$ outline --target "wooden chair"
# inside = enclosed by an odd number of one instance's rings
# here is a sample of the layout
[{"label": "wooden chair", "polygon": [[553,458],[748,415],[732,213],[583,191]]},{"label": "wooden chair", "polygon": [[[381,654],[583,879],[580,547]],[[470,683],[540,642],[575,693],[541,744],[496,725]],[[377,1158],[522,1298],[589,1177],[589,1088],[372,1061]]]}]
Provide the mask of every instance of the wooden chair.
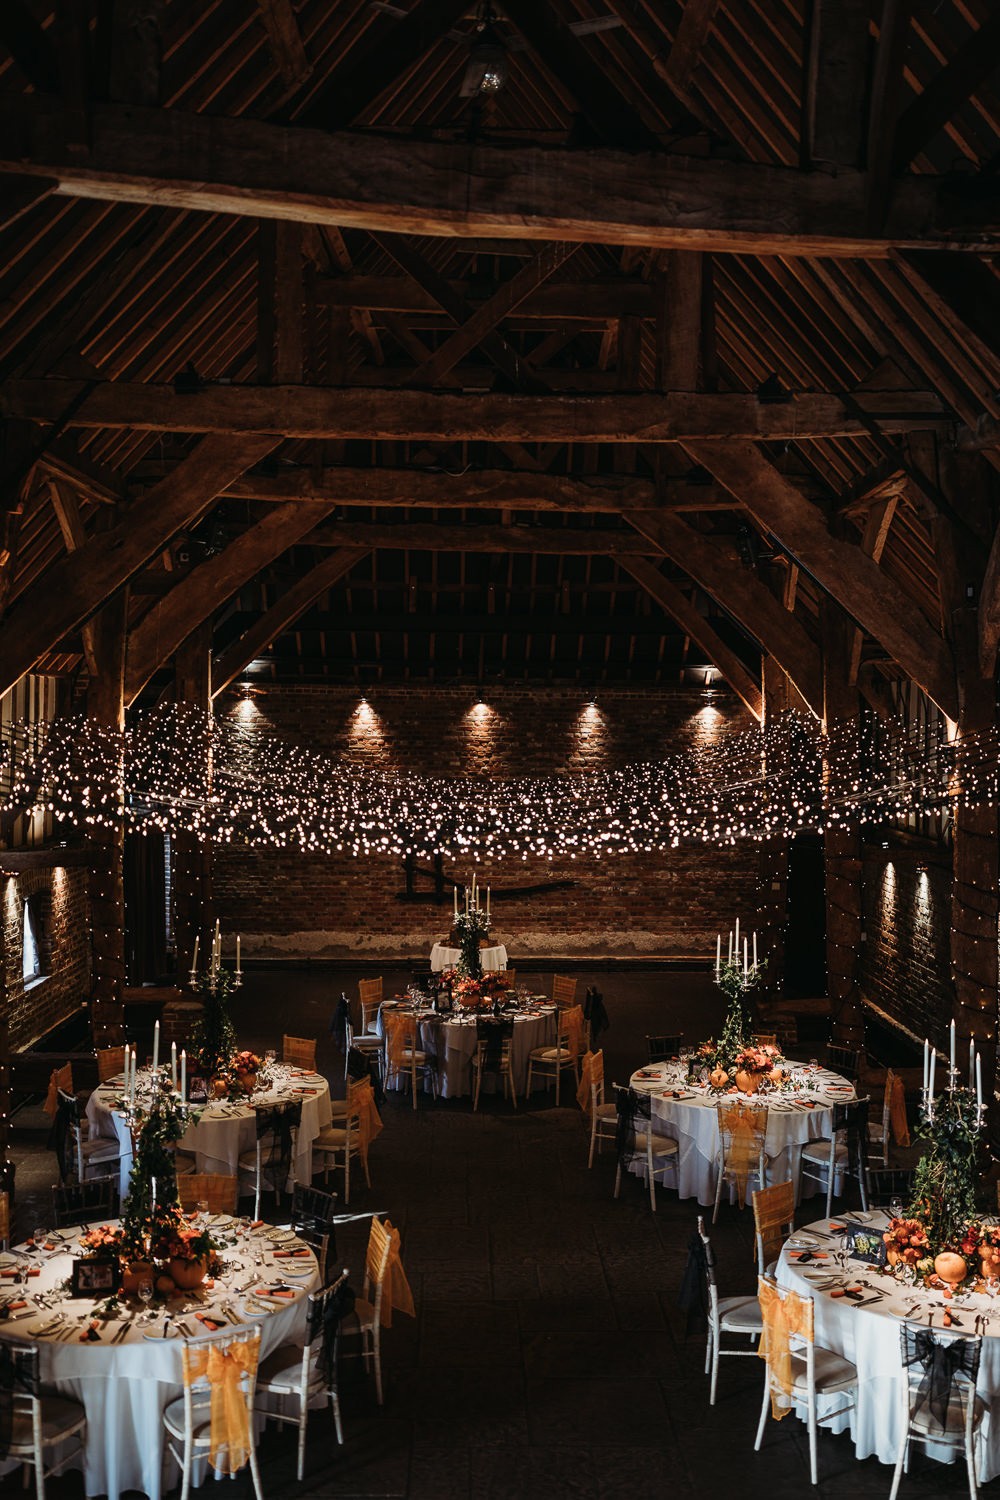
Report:
[{"label": "wooden chair", "polygon": [[240,1372],[236,1384],[239,1399],[245,1407],[249,1434],[247,1454],[223,1455],[228,1461],[224,1471],[235,1474],[249,1461],[256,1500],[264,1500],[256,1454],[254,1434],[255,1389],[260,1347],[261,1330],[259,1326],[240,1328],[221,1338],[217,1335],[185,1341],[181,1349],[184,1394],[167,1404],[162,1417],[169,1450],[182,1469],[181,1500],[188,1500],[195,1459],[209,1456],[212,1442],[212,1388],[208,1378],[209,1357],[221,1355],[227,1359],[238,1347],[240,1354]]},{"label": "wooden chair", "polygon": [[860,1072],[862,1052],[858,1050],[832,1044],[828,1044],[826,1065],[828,1069],[846,1078],[850,1081],[856,1083]]},{"label": "wooden chair", "polygon": [[383,978],[369,980],[360,980],[358,985],[360,1006],[361,1034],[372,1034],[376,1032],[378,1012],[383,1000]]},{"label": "wooden chair", "polygon": [[752,1198],[755,1227],[758,1272],[760,1276],[770,1275],[782,1246],[794,1229],[795,1195],[794,1184],[790,1180],[754,1191]]},{"label": "wooden chair", "polygon": [[859,1180],[863,1210],[868,1208],[866,1180],[869,1100],[865,1098],[848,1104],[835,1105],[832,1112],[830,1137],[809,1142],[801,1151],[800,1178],[802,1182],[811,1181],[826,1189],[826,1217],[830,1218],[835,1188],[839,1182],[842,1189],[844,1175],[854,1175]]},{"label": "wooden chair", "polygon": [[113,1077],[123,1074],[124,1066],[125,1050],[123,1046],[98,1049],[96,1053],[99,1083],[103,1084]]},{"label": "wooden chair", "polygon": [[[896,1500],[904,1467],[908,1468],[909,1450],[912,1441],[948,1448],[965,1459],[971,1500],[976,1500],[978,1464],[977,1442],[987,1407],[977,1390],[983,1338],[954,1330],[929,1329],[915,1322],[905,1322],[900,1326],[901,1354],[904,1378],[901,1384],[904,1407],[905,1437],[899,1448],[889,1500]],[[942,1365],[949,1372],[947,1390],[940,1393],[944,1408],[943,1424],[928,1398],[928,1385],[934,1371],[940,1376]]]},{"label": "wooden chair", "polygon": [[869,1136],[869,1144],[880,1147],[881,1166],[888,1169],[892,1134],[891,1114],[892,1110],[892,1098],[897,1075],[892,1069],[888,1069],[883,1093],[881,1119],[874,1124],[869,1120],[868,1130]]},{"label": "wooden chair", "polygon": [[283,1344],[267,1356],[259,1367],[255,1394],[294,1403],[294,1411],[275,1410],[269,1401],[262,1414],[267,1420],[295,1426],[298,1431],[297,1477],[300,1484],[303,1479],[309,1406],[324,1396],[330,1401],[338,1444],[344,1443],[338,1387],[337,1368],[340,1329],[348,1273],[345,1269],[336,1282],[328,1288],[309,1294],[305,1345]]},{"label": "wooden chair", "polygon": [[[24,1487],[27,1488],[29,1470],[34,1470],[36,1500],[45,1500],[45,1480],[56,1473],[85,1450],[87,1417],[82,1403],[67,1396],[43,1393],[39,1372],[39,1349],[37,1345],[22,1345],[5,1340],[0,1345],[0,1384],[9,1391],[10,1409],[10,1434],[4,1457],[19,1461],[24,1471]],[[45,1464],[46,1449],[58,1449],[58,1458],[47,1468]]]},{"label": "wooden chair", "polygon": [[[831,1350],[815,1347],[813,1299],[787,1290],[761,1277],[757,1285],[765,1331],[762,1344],[765,1360],[764,1395],[754,1451],[761,1447],[769,1409],[773,1404],[787,1408],[789,1402],[802,1401],[806,1407],[812,1485],[817,1483],[817,1423],[838,1418],[854,1409],[859,1373],[854,1365]],[[777,1379],[777,1349],[772,1347],[770,1329],[776,1325],[770,1322],[773,1300],[781,1303],[785,1310],[784,1317],[776,1320],[793,1329],[788,1338],[791,1349],[791,1393],[785,1393]],[[821,1418],[817,1415],[817,1398],[852,1394],[852,1400],[825,1412]]]},{"label": "wooden chair", "polygon": [[377,1403],[383,1405],[383,1388],[380,1347],[380,1336],[382,1323],[381,1310],[391,1250],[391,1237],[377,1217],[372,1217],[366,1256],[364,1280],[361,1297],[355,1299],[354,1314],[362,1341],[362,1357],[367,1368],[369,1360],[373,1361]]},{"label": "wooden chair", "polygon": [[778,1047],[777,1033],[773,1032],[755,1032],[751,1034],[752,1045],[760,1047]]},{"label": "wooden chair", "polygon": [[477,1020],[477,1044],[471,1060],[474,1079],[473,1100],[473,1111],[477,1112],[483,1075],[490,1071],[502,1079],[504,1097],[510,1097],[515,1111],[517,1107],[516,1087],[511,1067],[511,1050],[513,1043],[514,1021],[510,1019],[505,1021]]},{"label": "wooden chair", "polygon": [[578,981],[574,978],[566,976],[554,975],[553,980],[552,1000],[558,1007],[570,1007],[576,1004]]},{"label": "wooden chair", "polygon": [[[715,1405],[720,1357],[753,1357],[757,1355],[757,1341],[762,1329],[760,1305],[756,1296],[730,1296],[720,1299],[717,1288],[714,1253],[705,1229],[703,1216],[698,1216],[697,1231],[703,1247],[708,1307],[705,1374],[710,1374],[710,1405]],[[723,1334],[737,1335],[750,1340],[750,1348],[722,1348]]]},{"label": "wooden chair", "polygon": [[209,1212],[213,1214],[236,1214],[238,1201],[238,1179],[237,1175],[194,1173],[185,1175],[178,1179],[178,1194],[181,1208],[188,1213],[197,1210],[199,1202],[207,1202]]},{"label": "wooden chair", "polygon": [[114,1219],[118,1213],[118,1185],[115,1178],[110,1176],[84,1182],[52,1185],[52,1198],[53,1227],[57,1228]]},{"label": "wooden chair", "polygon": [[413,1109],[417,1109],[418,1081],[421,1075],[431,1082],[432,1097],[437,1098],[436,1073],[429,1056],[419,1045],[416,1016],[391,1011],[383,1014],[383,1025],[385,1032],[385,1058],[383,1072],[386,1088],[408,1080],[410,1085]]},{"label": "wooden chair", "polygon": [[595,1151],[599,1152],[604,1141],[615,1141],[617,1134],[617,1112],[615,1103],[605,1103],[604,1060],[603,1051],[585,1053],[581,1071],[581,1089],[586,1085],[589,1097],[582,1102],[578,1091],[578,1101],[584,1110],[589,1103],[590,1124],[588,1169],[593,1167]]},{"label": "wooden chair", "polygon": [[546,1083],[550,1080],[554,1081],[555,1103],[558,1108],[561,1076],[566,1069],[571,1070],[579,1084],[579,1058],[582,1049],[583,1013],[581,1006],[572,1006],[561,1009],[556,1015],[558,1025],[555,1045],[549,1045],[530,1049],[525,1093],[530,1096],[535,1076],[540,1076]]},{"label": "wooden chair", "polygon": [[649,1063],[657,1063],[674,1059],[678,1057],[683,1045],[684,1032],[675,1034],[651,1035],[646,1036],[648,1059]]},{"label": "wooden chair", "polygon": [[308,1039],[286,1035],[283,1038],[283,1047],[282,1056],[285,1064],[314,1072],[316,1067],[316,1039]]},{"label": "wooden chair", "polygon": [[371,1188],[371,1182],[360,1114],[362,1092],[372,1089],[368,1079],[347,1082],[347,1108],[339,1123],[325,1127],[312,1141],[312,1153],[323,1158],[324,1182],[328,1182],[330,1167],[342,1166],[344,1174],[344,1204],[349,1206],[350,1192],[351,1160],[357,1157],[361,1161],[367,1185]]},{"label": "wooden chair", "polygon": [[766,1158],[765,1151],[768,1120],[768,1110],[766,1104],[757,1104],[744,1100],[722,1098],[717,1104],[719,1141],[718,1170],[713,1218],[713,1224],[717,1219],[724,1183],[736,1184],[738,1201],[741,1208],[745,1206],[746,1186],[751,1176],[757,1177],[759,1187],[766,1186]]},{"label": "wooden chair", "polygon": [[651,1117],[651,1099],[648,1092],[615,1086],[617,1122],[616,1139],[618,1161],[613,1196],[618,1200],[624,1170],[637,1163],[643,1163],[648,1188],[651,1211],[656,1212],[655,1184],[657,1170],[664,1176],[668,1165],[673,1165],[676,1178],[679,1147],[676,1139],[654,1134]]}]

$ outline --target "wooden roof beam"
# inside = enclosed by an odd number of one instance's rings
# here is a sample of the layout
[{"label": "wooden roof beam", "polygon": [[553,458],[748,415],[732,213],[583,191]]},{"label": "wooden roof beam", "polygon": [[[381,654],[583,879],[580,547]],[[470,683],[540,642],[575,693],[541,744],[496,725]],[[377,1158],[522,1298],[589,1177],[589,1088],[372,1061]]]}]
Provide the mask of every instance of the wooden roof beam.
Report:
[{"label": "wooden roof beam", "polygon": [[229,435],[206,437],[173,472],[132,505],[111,530],[91,536],[78,551],[59,560],[17,600],[0,635],[0,694],[7,691],[48,651],[95,612],[180,529],[193,523],[203,515],[219,493],[248,467],[261,460],[276,444],[272,437]]},{"label": "wooden roof beam", "polygon": [[[653,289],[650,283],[629,278],[580,281],[546,281],[545,285],[529,292],[518,304],[518,317],[540,321],[598,321],[602,318],[629,316],[652,317],[654,313]],[[406,276],[318,276],[313,283],[314,301],[318,304],[341,309],[363,308],[378,312],[389,311],[410,315],[440,314],[440,303],[419,284]],[[451,279],[448,283],[454,296],[475,307],[475,284]]]},{"label": "wooden roof beam", "polygon": [[633,156],[611,151],[544,150],[488,144],[405,141],[361,133],[342,135],[221,116],[98,104],[88,114],[88,150],[75,150],[74,112],[64,103],[48,96],[0,96],[0,170],[54,178],[65,195],[366,229],[375,232],[554,239],[747,253],[870,258],[886,254],[889,246],[988,249],[1000,233],[1000,207],[971,177],[967,194],[959,181],[924,175],[896,179],[886,224],[873,231],[865,220],[865,175],[848,169],[833,176],[777,166],[666,154]]},{"label": "wooden roof beam", "polygon": [[322,502],[297,501],[275,508],[217,553],[190,571],[163,599],[159,601],[129,634],[125,675],[125,702],[128,707],[157,670],[165,664],[188,636],[243,585],[312,529],[330,507]]},{"label": "wooden roof beam", "polygon": [[217,697],[252,661],[258,657],[285,631],[325,592],[336,584],[367,553],[361,548],[343,548],[335,552],[314,567],[294,584],[242,635],[219,656],[212,669],[212,698]]},{"label": "wooden roof beam", "polygon": [[648,555],[657,549],[634,531],[576,527],[502,526],[405,522],[392,525],[383,525],[355,522],[333,522],[318,528],[307,537],[309,544],[347,548],[496,553],[547,554],[560,556],[623,555]]},{"label": "wooden roof beam", "polygon": [[685,443],[686,450],[743,501],[755,518],[838,603],[862,627],[877,639],[907,673],[949,717],[956,718],[958,710],[954,663],[946,643],[903,589],[856,546],[832,537],[821,510],[802,496],[752,443]]},{"label": "wooden roof beam", "polygon": [[407,438],[441,442],[461,440],[612,443],[677,442],[739,438],[794,441],[806,437],[867,435],[874,419],[887,434],[942,427],[954,421],[934,392],[866,391],[850,398],[850,409],[837,393],[805,392],[786,402],[768,403],[751,394],[678,392],[589,395],[465,393],[292,385],[259,386],[211,385],[180,394],[170,385],[106,382],[89,387],[85,382],[50,378],[37,380],[10,379],[0,384],[0,416],[84,428],[127,427],[149,431],[270,433],[296,438]]},{"label": "wooden roof beam", "polygon": [[716,667],[730,687],[740,698],[759,724],[763,717],[763,698],[760,685],[738,656],[718,635],[710,623],[676,585],[666,578],[653,562],[637,558],[622,558],[619,565],[631,575],[698,645],[708,661]]},{"label": "wooden roof beam", "polygon": [[292,0],[257,0],[257,9],[268,38],[271,54],[282,79],[289,87],[294,88],[304,83],[312,71],[312,65],[306,52]]},{"label": "wooden roof beam", "polygon": [[921,153],[939,131],[943,130],[958,110],[1000,67],[1000,11],[994,10],[976,30],[967,35],[954,56],[902,112],[897,122],[892,151],[892,166],[895,173],[903,172],[912,160]]},{"label": "wooden roof beam", "polygon": [[663,69],[662,77],[682,99],[687,93],[712,27],[719,0],[686,0],[679,25]]}]

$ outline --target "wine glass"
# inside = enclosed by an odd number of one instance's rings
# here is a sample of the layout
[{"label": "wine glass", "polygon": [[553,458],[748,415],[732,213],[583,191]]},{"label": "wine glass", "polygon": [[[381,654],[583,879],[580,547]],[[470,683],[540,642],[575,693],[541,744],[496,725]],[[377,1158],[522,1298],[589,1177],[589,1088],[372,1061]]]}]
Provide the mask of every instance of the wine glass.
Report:
[{"label": "wine glass", "polygon": [[145,1310],[140,1315],[138,1321],[144,1323],[151,1321],[152,1315],[149,1310],[153,1295],[153,1287],[151,1279],[145,1278],[137,1284],[137,1294]]},{"label": "wine glass", "polygon": [[33,1234],[34,1248],[40,1263],[43,1257],[43,1251],[46,1240],[47,1230],[42,1226],[33,1228]]},{"label": "wine glass", "polygon": [[209,1215],[209,1204],[207,1200],[203,1199],[197,1201],[197,1211],[202,1227],[207,1226]]},{"label": "wine glass", "polygon": [[889,1210],[890,1216],[894,1219],[902,1218],[904,1206],[903,1201],[900,1195],[894,1194],[889,1201]]}]

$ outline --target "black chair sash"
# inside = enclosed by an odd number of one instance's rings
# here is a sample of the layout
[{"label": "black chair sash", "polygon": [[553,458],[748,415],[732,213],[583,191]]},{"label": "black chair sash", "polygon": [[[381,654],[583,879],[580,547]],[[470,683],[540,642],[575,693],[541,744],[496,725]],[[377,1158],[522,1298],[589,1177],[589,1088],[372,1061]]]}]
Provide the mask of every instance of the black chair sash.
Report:
[{"label": "black chair sash", "polygon": [[703,1329],[707,1321],[708,1309],[707,1285],[710,1267],[714,1270],[714,1253],[705,1244],[700,1234],[696,1231],[689,1240],[688,1255],[678,1295],[678,1306],[686,1315],[686,1329],[688,1333]]},{"label": "black chair sash", "polygon": [[353,1311],[355,1303],[355,1293],[343,1276],[338,1283],[311,1299],[308,1316],[308,1341],[312,1344],[320,1340],[317,1363],[327,1390],[337,1390],[339,1341],[342,1320]]},{"label": "black chair sash", "polygon": [[328,1277],[336,1256],[335,1211],[335,1201],[334,1195],[297,1183],[294,1191],[290,1224],[293,1230],[314,1248],[319,1248],[326,1240],[326,1265]]},{"label": "black chair sash", "polygon": [[903,1328],[903,1364],[908,1368],[918,1363],[924,1373],[917,1392],[916,1411],[926,1406],[943,1432],[946,1428],[954,1381],[958,1374],[966,1375],[974,1388],[980,1361],[980,1345],[977,1340],[960,1338],[940,1339],[930,1330]]},{"label": "black chair sash", "polygon": [[585,1039],[590,1048],[594,1048],[601,1032],[610,1028],[610,1023],[604,1003],[602,993],[595,987],[589,987],[586,993],[584,1004],[584,1017],[587,1029]]},{"label": "black chair sash", "polygon": [[484,1071],[497,1072],[500,1066],[502,1058],[503,1042],[513,1037],[514,1025],[513,1020],[499,1020],[477,1019],[476,1025],[477,1033],[477,1041],[485,1043],[482,1065]]},{"label": "black chair sash", "polygon": [[616,1132],[616,1151],[619,1165],[626,1170],[640,1156],[645,1160],[645,1152],[638,1149],[636,1144],[637,1124],[641,1129],[648,1128],[651,1115],[651,1101],[649,1095],[629,1088],[616,1088],[617,1127]]},{"label": "black chair sash", "polygon": [[358,1048],[352,1047],[348,1054],[346,1071],[348,1079],[356,1083],[366,1078],[370,1080],[377,1108],[381,1109],[384,1103],[385,1097],[377,1058]]},{"label": "black chair sash", "polygon": [[61,1180],[65,1183],[75,1180],[77,1176],[76,1142],[76,1132],[79,1127],[79,1103],[75,1096],[67,1094],[60,1089],[58,1097],[57,1110],[53,1124],[52,1141],[59,1168]]},{"label": "black chair sash", "polygon": [[261,1108],[256,1110],[256,1133],[261,1151],[261,1165],[272,1178],[276,1179],[278,1173],[283,1173],[280,1182],[282,1187],[290,1171],[292,1156],[292,1130],[299,1127],[301,1120],[301,1102],[291,1102],[284,1104]]},{"label": "black chair sash", "polygon": [[7,1458],[12,1437],[15,1396],[20,1395],[35,1397],[39,1396],[39,1357],[37,1348],[18,1348],[10,1346],[6,1341],[0,1341],[0,1460]]},{"label": "black chair sash", "polygon": [[346,1041],[346,1027],[350,1016],[349,1003],[346,996],[342,996],[336,1007],[330,1022],[329,1031],[339,1046],[343,1048]]}]

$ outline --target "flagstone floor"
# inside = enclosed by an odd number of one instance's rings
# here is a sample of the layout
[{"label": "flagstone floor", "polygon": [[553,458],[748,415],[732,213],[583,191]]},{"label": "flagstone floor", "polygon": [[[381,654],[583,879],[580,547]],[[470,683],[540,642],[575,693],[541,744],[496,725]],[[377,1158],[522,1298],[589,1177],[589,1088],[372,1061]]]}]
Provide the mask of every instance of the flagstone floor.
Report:
[{"label": "flagstone floor", "polygon": [[[793,1418],[769,1425],[762,1454],[752,1452],[763,1378],[757,1359],[723,1361],[718,1406],[708,1407],[703,1337],[688,1334],[675,1302],[697,1207],[661,1190],[655,1216],[639,1183],[629,1179],[618,1202],[612,1201],[613,1159],[608,1153],[588,1172],[584,1126],[575,1108],[555,1108],[538,1101],[519,1112],[492,1098],[476,1116],[467,1101],[386,1103],[384,1131],[372,1152],[373,1189],[352,1194],[351,1208],[387,1211],[401,1230],[404,1259],[416,1299],[417,1319],[397,1318],[384,1338],[386,1401],[381,1411],[357,1360],[345,1360],[342,1381],[346,1445],[338,1450],[326,1412],[311,1421],[305,1484],[295,1482],[293,1432],[269,1429],[260,1446],[266,1500],[398,1497],[426,1500],[635,1500],[638,1495],[715,1498],[757,1495],[779,1500],[810,1493],[805,1428]],[[711,996],[685,981],[681,1020],[650,995],[671,987],[670,975],[600,976],[613,1025],[606,1039],[615,1077],[642,1056],[644,1031],[683,1023],[692,1037],[712,1028]],[[332,1007],[330,979],[284,972],[243,992],[240,1039],[264,1044],[278,986],[298,1034],[323,1032]],[[876,1461],[856,1462],[849,1438],[820,1433],[818,1497],[883,1500],[892,1474]],[[44,1215],[53,1164],[38,1111],[24,1111],[17,1119],[18,1223],[22,1230]],[[723,1291],[753,1290],[750,1214],[723,1209],[714,1236]],[[963,1471],[915,1456],[900,1498],[967,1494]],[[359,1280],[366,1229],[363,1224],[343,1231],[338,1255]],[[48,1483],[49,1500],[83,1500],[82,1477],[72,1473]],[[320,1059],[338,1085],[337,1053],[324,1039]],[[223,1492],[232,1500],[253,1494],[243,1475]]]}]

